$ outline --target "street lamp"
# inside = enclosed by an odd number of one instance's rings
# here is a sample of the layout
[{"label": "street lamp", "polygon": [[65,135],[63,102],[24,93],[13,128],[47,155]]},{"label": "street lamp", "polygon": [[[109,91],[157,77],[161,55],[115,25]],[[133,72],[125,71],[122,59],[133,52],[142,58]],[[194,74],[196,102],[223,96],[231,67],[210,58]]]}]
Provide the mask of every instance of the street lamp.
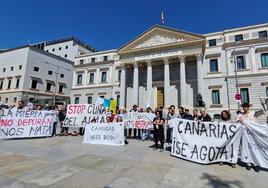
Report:
[{"label": "street lamp", "polygon": [[[241,44],[241,41],[236,41],[235,43],[234,52],[233,50],[234,61],[235,67],[234,65],[235,71],[235,75],[236,89],[236,95],[237,95],[239,94],[240,96],[239,91],[238,82],[237,67],[237,61],[235,51],[236,53],[237,46],[240,42]],[[238,111],[240,108],[240,104],[241,96],[239,100],[237,99],[236,98],[237,102],[237,107]]]}]

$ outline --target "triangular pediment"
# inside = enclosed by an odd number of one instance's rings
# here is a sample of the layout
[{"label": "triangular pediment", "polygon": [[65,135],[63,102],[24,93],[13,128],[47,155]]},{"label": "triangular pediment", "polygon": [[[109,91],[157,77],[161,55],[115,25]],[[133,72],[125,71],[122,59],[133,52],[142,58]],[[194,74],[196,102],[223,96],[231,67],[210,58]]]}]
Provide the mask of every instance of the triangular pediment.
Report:
[{"label": "triangular pediment", "polygon": [[161,26],[155,26],[153,27],[142,34],[135,39],[124,46],[117,52],[121,53],[128,52],[151,48],[155,48],[165,46],[177,44],[181,43],[185,43],[193,41],[202,40],[205,38],[201,35],[194,34],[179,30],[165,27]]}]

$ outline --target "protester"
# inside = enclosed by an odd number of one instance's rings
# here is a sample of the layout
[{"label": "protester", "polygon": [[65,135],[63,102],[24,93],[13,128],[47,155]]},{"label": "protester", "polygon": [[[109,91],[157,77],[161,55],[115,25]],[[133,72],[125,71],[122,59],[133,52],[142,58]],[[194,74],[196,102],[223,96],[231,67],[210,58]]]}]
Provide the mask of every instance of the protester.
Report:
[{"label": "protester", "polygon": [[201,116],[199,118],[200,121],[204,122],[208,122],[212,121],[212,119],[209,114],[206,113],[205,109],[201,109],[200,112]]},{"label": "protester", "polygon": [[[125,144],[128,144],[127,137],[127,130],[125,126],[124,128],[124,132]],[[117,124],[119,122],[123,122],[123,120],[121,116],[118,116],[116,119]]]},{"label": "protester", "polygon": [[41,105],[37,105],[36,108],[36,110],[40,111],[43,110],[43,109]]},{"label": "protester", "polygon": [[54,113],[55,113],[54,119],[53,122],[52,137],[55,136],[56,136],[56,131],[58,119],[58,112],[59,114],[58,110],[58,106],[54,106],[52,110],[50,110]]},{"label": "protester", "polygon": [[193,120],[193,116],[189,113],[189,109],[187,108],[185,108],[185,112],[182,119],[191,120]]},{"label": "protester", "polygon": [[62,135],[67,136],[68,136],[68,129],[70,128],[66,127],[63,127],[63,125],[66,115],[66,111],[62,109],[59,111],[59,113],[58,117],[61,125],[61,129],[60,136],[64,136]]},{"label": "protester", "polygon": [[[138,106],[137,105],[133,105],[132,110],[131,108],[130,112],[138,112]],[[129,138],[131,138],[132,133],[132,129],[134,128],[129,128]],[[134,129],[134,139],[138,138],[137,137],[136,138],[137,133],[137,129]],[[140,137],[140,129],[138,129],[138,137],[139,139]]]},{"label": "protester", "polygon": [[[245,120],[248,121],[256,123],[257,121],[254,115],[254,113],[249,110],[250,106],[248,103],[243,103],[242,106],[243,110],[242,114],[238,114],[237,116],[237,120],[242,124],[245,126],[246,126],[244,122]],[[246,165],[246,169],[249,170],[252,168],[257,172],[259,172],[259,168],[261,168],[257,165],[251,164],[252,163],[247,163]]]},{"label": "protester", "polygon": [[229,112],[230,111],[224,110],[221,112],[221,121],[228,122],[230,122],[231,118],[231,116]]},{"label": "protester", "polygon": [[114,111],[112,110],[110,110],[111,115],[110,116],[110,121],[113,122],[115,117]]},{"label": "protester", "polygon": [[[161,153],[164,149],[164,122],[165,122],[160,111],[157,111],[156,114],[156,118],[155,116],[153,123],[154,121],[154,138],[155,144],[154,149],[157,150],[155,149],[160,149],[160,151]],[[158,141],[160,141],[160,148],[159,148]]]},{"label": "protester", "polygon": [[198,121],[199,120],[199,116],[198,111],[199,110],[195,109],[193,111],[193,119],[194,121]]},{"label": "protester", "polygon": [[184,112],[184,108],[185,107],[181,106],[180,105],[179,110],[178,118],[183,118],[185,113]]},{"label": "protester", "polygon": [[[229,112],[230,111],[224,110],[221,112],[221,116],[220,121],[225,122],[230,122],[231,120],[231,116]],[[233,163],[229,165],[232,166],[230,167],[236,168],[236,164]],[[225,164],[221,162],[220,165],[221,165]]]},{"label": "protester", "polygon": [[12,108],[14,109],[17,110],[15,109],[20,110],[24,110],[25,108],[24,102],[22,100],[18,101],[17,106],[17,107]]},{"label": "protester", "polygon": [[176,113],[175,112],[175,106],[173,105],[172,104],[169,108],[169,112],[167,114],[167,119],[166,126],[167,124],[166,137],[166,142],[169,146],[172,142],[172,128],[170,124],[170,120],[171,120],[177,117]]}]

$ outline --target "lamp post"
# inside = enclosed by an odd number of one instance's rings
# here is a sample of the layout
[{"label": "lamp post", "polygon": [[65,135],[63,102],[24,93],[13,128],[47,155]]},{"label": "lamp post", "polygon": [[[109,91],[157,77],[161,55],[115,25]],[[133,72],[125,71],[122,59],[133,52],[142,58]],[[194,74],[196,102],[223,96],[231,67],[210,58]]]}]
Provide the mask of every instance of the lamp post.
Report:
[{"label": "lamp post", "polygon": [[[239,94],[238,80],[237,69],[237,65],[236,54],[235,54],[237,46],[241,41],[236,41],[235,43],[234,52],[233,50],[234,61],[235,67],[234,65],[235,71],[235,76],[236,90],[236,94]],[[237,102],[237,108],[239,111],[240,107],[240,100],[242,99],[238,100],[236,98]]]}]

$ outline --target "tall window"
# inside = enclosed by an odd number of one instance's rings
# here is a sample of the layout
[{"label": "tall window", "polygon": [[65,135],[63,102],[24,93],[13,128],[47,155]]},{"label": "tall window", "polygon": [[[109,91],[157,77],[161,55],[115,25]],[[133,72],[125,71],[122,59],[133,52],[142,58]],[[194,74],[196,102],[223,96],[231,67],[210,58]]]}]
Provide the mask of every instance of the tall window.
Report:
[{"label": "tall window", "polygon": [[107,80],[106,81],[107,77],[107,72],[102,72],[101,77],[101,82],[106,82]]},{"label": "tall window", "polygon": [[95,58],[91,58],[91,62],[94,63],[96,59]]},{"label": "tall window", "polygon": [[89,83],[94,83],[94,73],[90,73]]},{"label": "tall window", "polygon": [[266,87],[266,97],[268,97],[268,87]]},{"label": "tall window", "polygon": [[14,103],[18,102],[17,101],[17,97],[14,97],[13,100]]},{"label": "tall window", "polygon": [[240,89],[241,99],[241,103],[250,103],[249,95],[249,91],[248,88],[242,88]]},{"label": "tall window", "polygon": [[108,56],[103,56],[103,61],[107,61],[108,60]]},{"label": "tall window", "polygon": [[118,81],[121,81],[121,70],[119,70],[118,73]]},{"label": "tall window", "polygon": [[218,60],[216,59],[210,59],[210,72],[218,72]]},{"label": "tall window", "polygon": [[236,58],[237,70],[241,70],[246,69],[246,66],[244,56],[237,56]]},{"label": "tall window", "polygon": [[3,72],[7,71],[6,70],[6,68],[3,68]]},{"label": "tall window", "polygon": [[80,74],[78,75],[77,76],[77,85],[83,84],[82,83],[82,75]]},{"label": "tall window", "polygon": [[117,106],[120,106],[120,95],[117,95],[116,99],[117,101]]},{"label": "tall window", "polygon": [[75,97],[75,101],[74,102],[75,104],[79,104],[79,97]]},{"label": "tall window", "polygon": [[7,89],[10,89],[11,87],[11,81],[13,80],[9,79],[8,81],[8,85]]},{"label": "tall window", "polygon": [[211,47],[212,46],[216,46],[216,39],[212,39],[210,40],[209,41],[209,46]]},{"label": "tall window", "polygon": [[5,98],[5,103],[8,103],[8,98]]},{"label": "tall window", "polygon": [[220,94],[219,90],[212,90],[212,104],[220,104]]},{"label": "tall window", "polygon": [[64,78],[64,74],[60,74],[60,78]]},{"label": "tall window", "polygon": [[63,93],[64,85],[60,84],[59,87],[59,93]]},{"label": "tall window", "polygon": [[46,91],[51,91],[51,86],[53,85],[49,82],[47,82],[46,89]]},{"label": "tall window", "polygon": [[236,42],[241,41],[243,41],[243,35],[241,34],[239,35],[235,35],[235,40]]},{"label": "tall window", "polygon": [[3,85],[4,81],[2,79],[0,82],[0,90],[4,89],[3,88]]},{"label": "tall window", "polygon": [[80,59],[79,62],[80,66],[82,64],[84,64],[84,59]]},{"label": "tall window", "polygon": [[52,75],[53,73],[53,71],[49,70],[48,73],[48,75]]},{"label": "tall window", "polygon": [[23,69],[22,68],[22,65],[19,65],[19,70]]},{"label": "tall window", "polygon": [[261,54],[261,61],[262,67],[268,67],[268,53],[265,53]]},{"label": "tall window", "polygon": [[16,88],[19,88],[20,80],[21,79],[17,79],[16,82]]},{"label": "tall window", "polygon": [[15,70],[14,69],[13,65],[11,68],[11,71]]},{"label": "tall window", "polygon": [[92,104],[92,97],[90,95],[87,99],[87,103],[90,104]]},{"label": "tall window", "polygon": [[37,87],[38,81],[36,80],[32,80],[31,85],[31,89],[37,89]]},{"label": "tall window", "polygon": [[259,33],[258,31],[259,38],[267,38],[267,31],[260,31]]}]

